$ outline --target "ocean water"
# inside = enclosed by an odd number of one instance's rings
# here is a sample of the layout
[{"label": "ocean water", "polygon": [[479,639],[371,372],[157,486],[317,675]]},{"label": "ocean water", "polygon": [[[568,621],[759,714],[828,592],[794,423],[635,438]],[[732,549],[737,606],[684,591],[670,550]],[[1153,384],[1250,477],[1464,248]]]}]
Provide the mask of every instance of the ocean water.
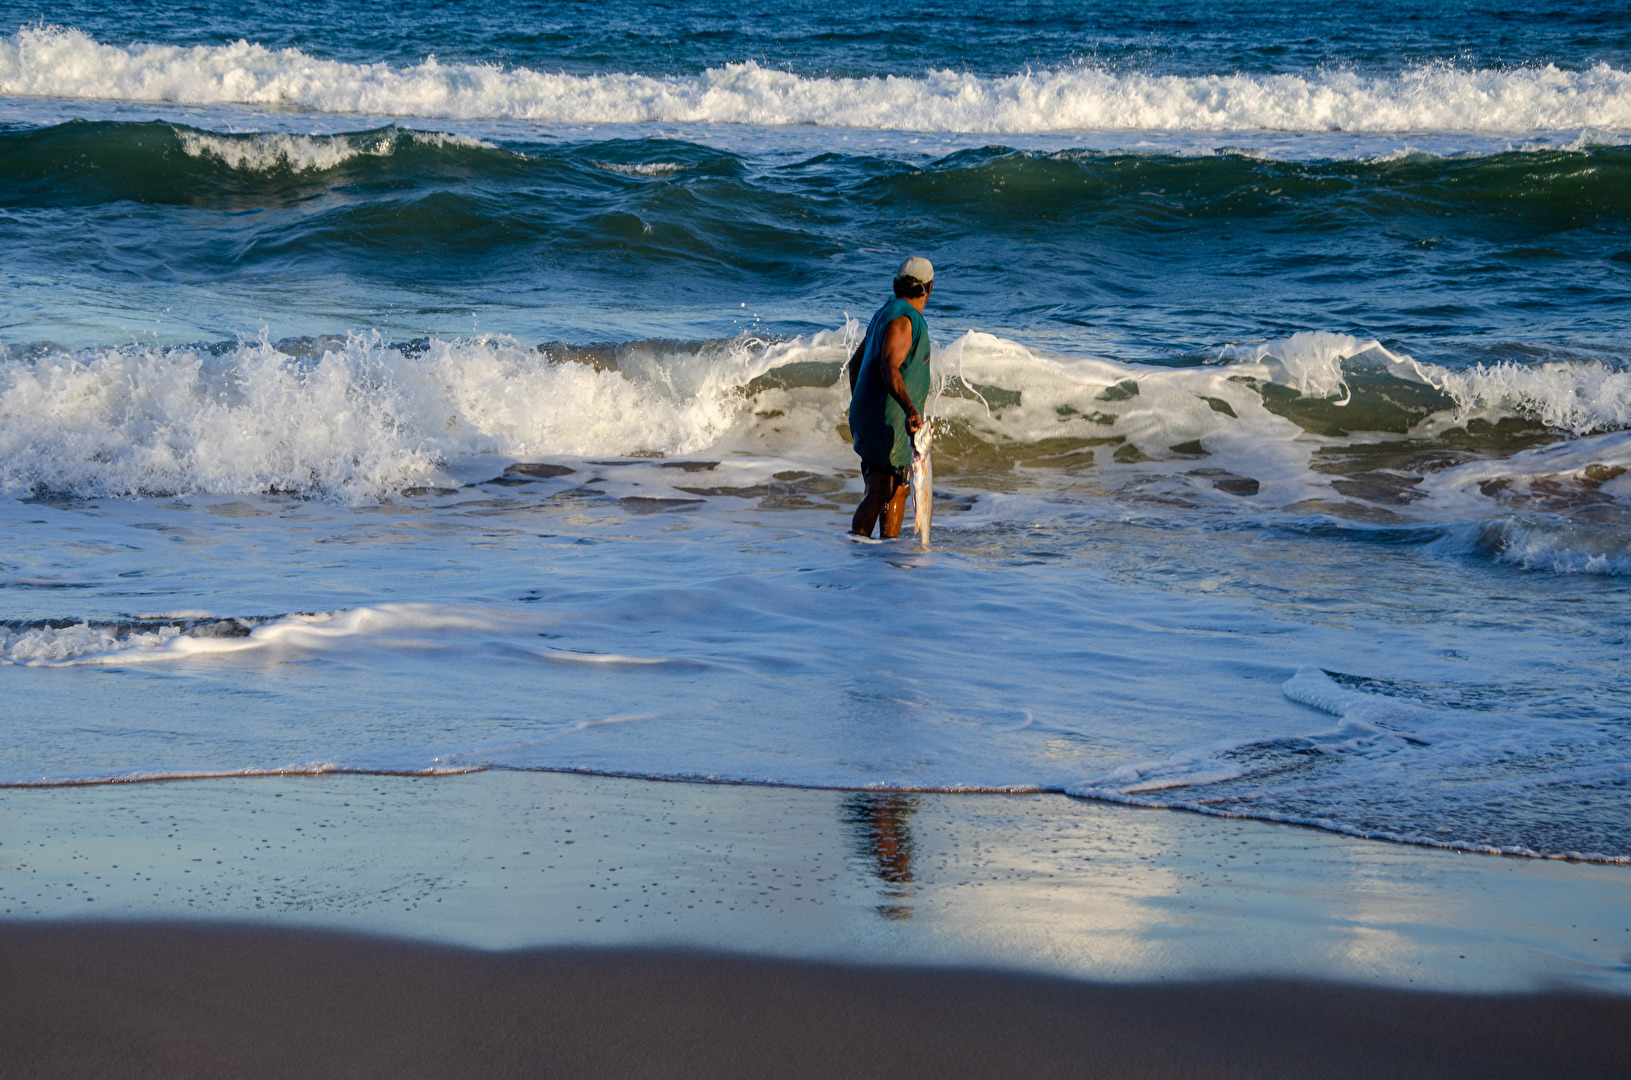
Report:
[{"label": "ocean water", "polygon": [[[285,772],[552,769],[715,782],[983,792],[1049,790],[1146,806],[1294,822],[1380,839],[1536,856],[1631,860],[1631,11],[1622,5],[1412,3],[1308,13],[1265,3],[927,5],[911,21],[887,5],[420,4],[58,5],[48,12],[3,0],[0,17],[0,784],[47,785]],[[845,434],[842,365],[904,254],[931,257],[936,509],[933,546],[843,540],[861,486]]]}]

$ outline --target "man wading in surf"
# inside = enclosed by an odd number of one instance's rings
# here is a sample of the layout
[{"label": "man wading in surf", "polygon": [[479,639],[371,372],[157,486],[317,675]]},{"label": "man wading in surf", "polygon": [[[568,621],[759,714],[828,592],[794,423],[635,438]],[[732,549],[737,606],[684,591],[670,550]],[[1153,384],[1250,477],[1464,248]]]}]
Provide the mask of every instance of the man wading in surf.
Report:
[{"label": "man wading in surf", "polygon": [[866,492],[852,519],[852,534],[868,538],[882,517],[880,536],[886,539],[900,536],[908,491],[908,473],[912,459],[912,439],[924,422],[920,412],[928,392],[930,341],[923,311],[933,285],[933,267],[925,257],[911,257],[900,265],[893,283],[895,298],[878,310],[848,365],[852,398],[848,418],[854,449],[860,457]]}]

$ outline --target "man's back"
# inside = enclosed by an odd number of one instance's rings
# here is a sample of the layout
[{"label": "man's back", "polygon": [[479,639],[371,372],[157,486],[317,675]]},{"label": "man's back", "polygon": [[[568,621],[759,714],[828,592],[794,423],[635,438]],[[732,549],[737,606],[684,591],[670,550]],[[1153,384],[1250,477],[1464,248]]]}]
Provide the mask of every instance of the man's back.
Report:
[{"label": "man's back", "polygon": [[922,413],[930,383],[930,341],[923,311],[933,287],[933,267],[927,259],[912,256],[901,264],[894,281],[895,298],[882,306],[870,321],[865,339],[851,361],[852,396],[849,413],[852,443],[861,460],[861,470],[866,490],[852,520],[852,533],[867,538],[881,519],[881,537],[898,537],[904,513],[908,469],[912,462],[912,437],[923,425]]},{"label": "man's back", "polygon": [[911,459],[911,441],[906,429],[906,410],[891,396],[883,354],[884,331],[895,319],[904,317],[910,321],[912,334],[911,345],[899,370],[912,404],[919,412],[923,408],[930,382],[929,362],[930,344],[926,323],[921,313],[906,299],[895,298],[883,305],[870,321],[849,412],[852,443],[861,460],[899,467],[909,466]]}]

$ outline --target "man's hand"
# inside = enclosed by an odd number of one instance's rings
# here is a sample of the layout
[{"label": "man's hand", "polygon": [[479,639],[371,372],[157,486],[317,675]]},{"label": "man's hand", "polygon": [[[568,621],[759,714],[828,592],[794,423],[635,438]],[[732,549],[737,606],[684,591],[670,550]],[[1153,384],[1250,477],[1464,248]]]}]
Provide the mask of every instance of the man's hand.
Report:
[{"label": "man's hand", "polygon": [[916,410],[912,410],[906,416],[905,421],[906,429],[908,436],[915,436],[922,427],[924,422],[922,417]]}]

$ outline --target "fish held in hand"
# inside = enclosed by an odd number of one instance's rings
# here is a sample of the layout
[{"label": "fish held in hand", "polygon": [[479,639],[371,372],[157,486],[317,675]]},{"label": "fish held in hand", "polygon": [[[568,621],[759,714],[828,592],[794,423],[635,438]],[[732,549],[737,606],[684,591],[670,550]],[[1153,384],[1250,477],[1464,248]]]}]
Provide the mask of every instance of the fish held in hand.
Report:
[{"label": "fish held in hand", "polygon": [[916,433],[913,439],[913,452],[910,470],[910,482],[914,507],[914,526],[919,541],[926,549],[929,545],[930,531],[933,513],[933,472],[931,456],[932,425],[926,421]]}]

